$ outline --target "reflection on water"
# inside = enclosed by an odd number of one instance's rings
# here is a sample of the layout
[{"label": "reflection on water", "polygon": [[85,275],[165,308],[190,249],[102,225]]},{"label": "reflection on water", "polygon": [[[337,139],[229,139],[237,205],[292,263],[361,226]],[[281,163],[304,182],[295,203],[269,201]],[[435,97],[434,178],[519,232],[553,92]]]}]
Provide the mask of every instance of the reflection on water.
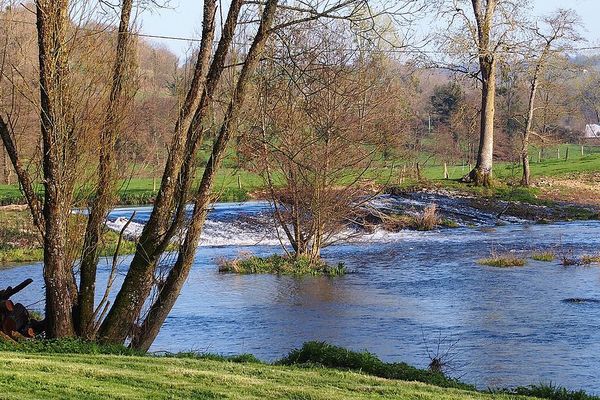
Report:
[{"label": "reflection on water", "polygon": [[[600,393],[600,303],[563,303],[566,298],[600,299],[600,267],[562,267],[556,263],[531,262],[523,268],[501,269],[476,265],[476,260],[489,254],[491,247],[501,251],[526,251],[532,249],[567,249],[579,254],[598,252],[600,222],[575,222],[547,225],[510,225],[488,229],[459,229],[425,233],[406,233],[332,247],[323,253],[331,261],[343,261],[354,273],[335,279],[311,277],[297,278],[265,275],[243,276],[218,274],[215,262],[221,257],[235,257],[241,250],[268,255],[279,248],[271,246],[237,246],[199,247],[195,266],[171,316],[167,320],[152,350],[157,351],[197,350],[229,354],[248,352],[266,360],[274,360],[307,340],[322,340],[358,350],[367,349],[388,361],[404,361],[422,367],[428,364],[427,350],[434,351],[440,342],[442,350],[455,342],[453,374],[482,387],[520,385],[550,381],[571,388]],[[18,282],[25,277],[33,277],[36,283],[23,291],[16,300],[30,305],[42,297],[41,265],[0,269],[1,286]],[[106,279],[109,268],[106,264],[100,271],[101,281]]]}]

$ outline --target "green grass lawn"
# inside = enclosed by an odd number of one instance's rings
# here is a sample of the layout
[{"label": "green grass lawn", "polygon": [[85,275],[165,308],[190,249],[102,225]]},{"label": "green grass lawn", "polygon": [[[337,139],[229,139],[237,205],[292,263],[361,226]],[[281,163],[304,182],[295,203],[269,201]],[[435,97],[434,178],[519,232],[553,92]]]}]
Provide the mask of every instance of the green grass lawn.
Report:
[{"label": "green grass lawn", "polygon": [[[555,176],[600,171],[600,147],[585,147],[585,156],[581,156],[581,147],[577,145],[560,145],[560,152],[561,157],[557,159],[557,147],[546,149],[542,161],[537,163],[538,150],[532,147],[531,156],[531,173],[534,178],[545,176]],[[261,177],[251,172],[226,166],[218,172],[214,190],[218,201],[247,201],[250,193],[264,187],[264,183]],[[158,188],[160,184],[160,178],[154,180],[150,177],[137,177],[121,181],[119,192],[121,204],[149,204],[155,196],[154,185]],[[397,184],[401,169],[399,160],[394,169],[390,167],[370,169],[362,177],[382,183]],[[502,181],[521,179],[521,168],[518,163],[496,162],[494,170],[494,177]],[[17,185],[0,185],[0,204],[7,204],[22,203],[24,199]],[[429,180],[439,181],[443,180],[444,169],[442,164],[438,163],[431,165],[426,164],[421,167],[421,173],[423,177]],[[468,171],[468,165],[448,165],[449,179],[457,179],[465,175]],[[350,182],[355,178],[352,174],[345,179]],[[38,184],[37,191],[42,194],[42,187]],[[567,147],[569,151],[569,158],[565,159]],[[406,180],[404,184],[412,184],[411,180]],[[76,193],[81,197],[83,193]]]},{"label": "green grass lawn", "polygon": [[421,383],[391,380],[355,373],[323,368],[288,367],[249,363],[242,364],[224,361],[178,358],[102,355],[39,354],[1,352],[0,357],[0,399],[184,399],[400,399],[429,399],[433,400],[458,399],[518,399],[523,397],[504,395],[491,395],[453,389],[445,389]]},{"label": "green grass lawn", "polygon": [[[218,172],[214,187],[214,194],[219,201],[246,201],[249,197],[249,193],[262,187],[263,182],[261,177],[248,171],[230,168],[223,168]],[[158,189],[160,182],[160,177],[155,180],[145,177],[143,178],[133,178],[122,180],[119,187],[120,201],[121,204],[145,204],[150,203],[155,196],[154,183]],[[0,185],[0,205],[5,204],[12,204],[24,202],[24,198],[19,190],[18,185]],[[36,190],[42,195],[43,189],[41,185],[37,185]],[[76,196],[83,197],[83,190],[76,192]]]},{"label": "green grass lawn", "polygon": [[[546,149],[541,162],[538,162],[538,150],[534,148],[531,149],[530,156],[530,164],[532,177],[549,176],[547,177],[587,172],[600,171],[600,147],[584,147],[584,156],[581,156],[581,146],[577,145],[563,145]],[[522,172],[520,163],[496,162],[494,169],[494,177],[504,180],[513,178],[520,179]],[[422,174],[425,178],[433,180],[438,179],[443,179],[444,170],[442,165],[426,166],[422,170]],[[469,172],[468,166],[458,165],[448,166],[450,179],[457,179]],[[569,149],[569,158],[565,159],[567,148]],[[560,148],[560,158],[558,158],[557,148]]]}]

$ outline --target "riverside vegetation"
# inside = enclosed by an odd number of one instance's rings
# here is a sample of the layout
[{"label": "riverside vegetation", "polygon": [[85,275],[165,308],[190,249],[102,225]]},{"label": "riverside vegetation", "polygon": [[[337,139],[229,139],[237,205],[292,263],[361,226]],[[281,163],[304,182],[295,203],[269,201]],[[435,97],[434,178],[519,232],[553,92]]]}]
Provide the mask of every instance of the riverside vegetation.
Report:
[{"label": "riverside vegetation", "polygon": [[[598,211],[592,208],[561,205],[559,211],[556,201],[572,200],[577,201],[588,199],[597,206],[597,200],[593,200],[594,194],[598,189],[596,180],[589,173],[600,168],[600,153],[594,152],[582,157],[576,152],[578,145],[563,145],[559,147],[563,155],[568,147],[573,155],[569,160],[561,159],[545,159],[538,163],[532,163],[532,175],[540,184],[533,187],[516,187],[511,183],[517,173],[513,164],[500,162],[495,169],[495,186],[490,188],[462,185],[453,180],[440,179],[442,172],[441,166],[423,166],[421,180],[408,178],[394,184],[388,181],[378,183],[389,185],[391,194],[399,190],[417,190],[423,187],[457,190],[487,201],[509,201],[526,204],[541,205],[556,209],[556,219],[591,219],[598,218]],[[0,263],[38,261],[42,259],[42,248],[28,211],[9,211],[0,209],[0,217],[3,223],[0,227]],[[214,192],[218,201],[245,201],[251,198],[261,198],[261,191],[265,189],[261,177],[254,173],[240,169],[230,167],[220,170]],[[156,179],[148,177],[132,178],[123,182],[119,191],[120,203],[126,205],[139,205],[152,203],[156,194]],[[421,216],[399,215],[386,221],[388,228],[427,230],[437,226],[446,227],[457,227],[452,220],[436,218],[435,209],[430,209]],[[0,185],[0,204],[20,204],[24,202],[24,198],[17,185]],[[103,235],[103,246],[100,256],[112,256],[118,237],[116,233],[106,230]],[[570,187],[564,186],[571,182],[589,183],[591,189],[577,190],[579,196],[572,198]],[[120,249],[120,254],[129,254],[135,252],[135,243],[124,239]],[[451,175],[459,176],[462,170],[460,166],[450,168]],[[38,185],[38,194],[42,194],[42,188]]]},{"label": "riverside vegetation", "polygon": [[[39,234],[33,225],[30,214],[26,211],[0,211],[0,215],[2,218],[2,224],[0,227],[0,264],[7,263],[14,263],[34,261],[38,261],[43,259],[43,250],[40,239]],[[106,228],[102,235],[102,245],[101,256],[112,256],[118,248],[120,254],[131,254],[135,249],[135,242],[122,238],[121,243],[118,245],[119,241],[119,234]],[[82,243],[83,239],[78,229],[83,221],[78,215],[72,215],[71,222],[71,235],[70,240],[79,245]]]},{"label": "riverside vegetation", "polygon": [[317,276],[322,275],[331,277],[345,275],[347,272],[343,262],[332,266],[320,259],[312,260],[307,256],[298,256],[294,257],[290,256],[273,255],[266,257],[261,257],[249,255],[232,260],[220,260],[219,267],[219,272],[226,273],[249,274],[266,274],[289,275],[310,275]]},{"label": "riverside vegetation", "polygon": [[512,254],[495,254],[493,253],[490,257],[478,260],[478,264],[488,266],[503,268],[516,267],[520,267],[524,266],[528,263],[525,259]]},{"label": "riverside vegetation", "polygon": [[[477,260],[478,264],[482,265],[502,268],[519,267],[525,266],[527,263],[527,259],[514,254],[500,254],[492,252],[490,257]],[[586,254],[576,257],[572,253],[562,255],[560,262],[563,266],[573,266],[577,265],[582,266],[590,266],[596,264],[600,264],[600,255],[596,254],[592,255]],[[556,258],[556,254],[551,251],[534,251],[530,256],[531,260],[542,262],[553,262]]]}]

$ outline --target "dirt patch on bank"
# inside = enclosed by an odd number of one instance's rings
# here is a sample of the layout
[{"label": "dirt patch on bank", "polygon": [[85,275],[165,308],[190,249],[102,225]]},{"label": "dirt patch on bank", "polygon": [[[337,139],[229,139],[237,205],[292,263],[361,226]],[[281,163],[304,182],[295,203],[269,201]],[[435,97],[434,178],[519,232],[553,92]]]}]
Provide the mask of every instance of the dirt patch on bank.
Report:
[{"label": "dirt patch on bank", "polygon": [[576,175],[550,178],[542,178],[535,184],[541,189],[540,198],[547,200],[572,203],[580,205],[597,207],[600,208],[600,171],[595,173],[581,174]]},{"label": "dirt patch on bank", "polygon": [[0,206],[0,212],[17,212],[24,211],[28,209],[28,207],[27,205],[23,205],[13,204],[15,205],[10,205]]}]

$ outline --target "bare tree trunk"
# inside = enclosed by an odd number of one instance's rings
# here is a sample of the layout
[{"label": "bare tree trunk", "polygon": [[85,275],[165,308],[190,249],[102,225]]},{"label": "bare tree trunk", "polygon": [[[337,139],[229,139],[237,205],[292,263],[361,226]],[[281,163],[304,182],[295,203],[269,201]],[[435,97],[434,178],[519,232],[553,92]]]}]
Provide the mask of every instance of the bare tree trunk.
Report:
[{"label": "bare tree trunk", "polygon": [[539,65],[531,82],[531,85],[528,104],[528,110],[525,128],[523,134],[521,154],[521,158],[523,169],[521,184],[526,187],[530,186],[530,176],[529,153],[529,145],[530,133],[533,121],[535,106],[535,101],[538,85],[538,79]]},{"label": "bare tree trunk", "polygon": [[482,90],[480,134],[479,148],[475,168],[467,175],[463,177],[463,181],[485,186],[491,185],[494,143],[494,126],[496,83],[496,58],[490,40],[492,33],[494,15],[498,0],[488,0],[484,3],[480,0],[472,0],[472,5],[475,16],[477,28],[477,44],[479,55],[479,63],[481,72]]},{"label": "bare tree trunk", "polygon": [[112,85],[103,128],[101,132],[97,191],[93,200],[88,218],[84,240],[80,272],[80,282],[78,308],[78,334],[87,339],[92,339],[94,334],[94,304],[96,276],[98,259],[98,244],[105,220],[116,195],[114,154],[116,141],[120,130],[120,122],[123,118],[128,100],[127,95],[128,64],[131,60],[131,49],[130,24],[133,0],[123,0],[117,40],[116,56],[113,68]]},{"label": "bare tree trunk", "polygon": [[48,323],[47,334],[51,337],[57,338],[71,336],[75,334],[72,313],[75,291],[72,273],[66,251],[67,225],[70,213],[74,176],[69,169],[74,161],[75,140],[68,115],[69,111],[68,64],[64,47],[66,32],[68,25],[68,0],[63,0],[36,0],[41,108],[41,129],[43,141],[43,155],[45,198],[43,211],[45,222],[44,253],[44,276],[46,288],[46,319]]},{"label": "bare tree trunk", "polygon": [[156,337],[164,321],[171,310],[186,280],[193,262],[194,257],[210,201],[214,179],[231,138],[232,126],[239,116],[244,101],[251,76],[254,72],[264,50],[274,18],[278,0],[269,0],[263,12],[260,26],[244,63],[235,91],[206,167],[194,201],[194,208],[193,215],[177,260],[170,272],[147,316],[138,335],[133,338],[132,347],[143,350],[147,350]]},{"label": "bare tree trunk", "polygon": [[490,186],[491,184],[493,162],[494,140],[495,92],[496,94],[496,78],[495,74],[496,70],[495,60],[482,62],[482,75],[483,79],[482,90],[480,141],[476,164],[474,170],[469,174],[470,181],[477,185]]}]

